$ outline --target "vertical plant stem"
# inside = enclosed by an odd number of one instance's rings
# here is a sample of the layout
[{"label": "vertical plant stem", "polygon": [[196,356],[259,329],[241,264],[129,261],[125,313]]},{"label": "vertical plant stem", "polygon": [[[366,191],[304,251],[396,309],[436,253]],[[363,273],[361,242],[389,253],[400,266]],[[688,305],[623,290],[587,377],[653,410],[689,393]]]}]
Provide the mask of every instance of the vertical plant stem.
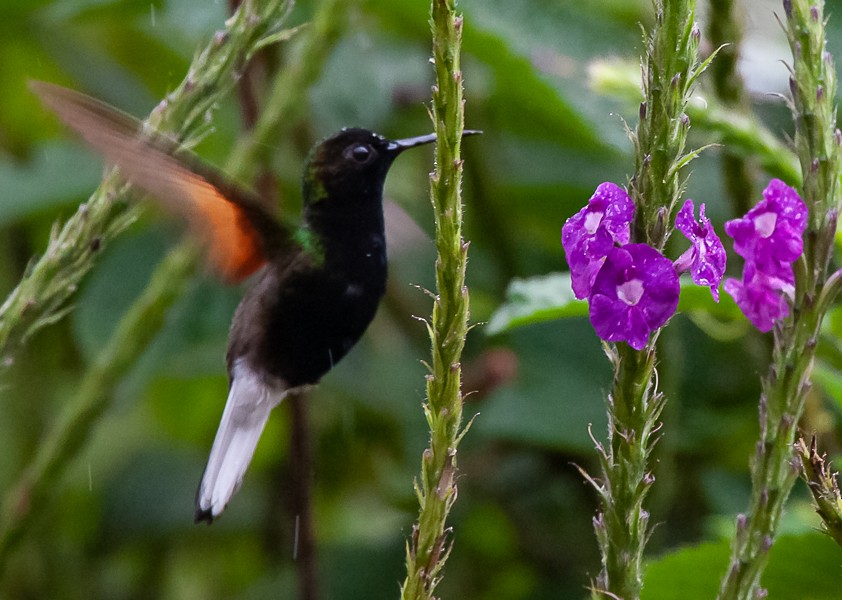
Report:
[{"label": "vertical plant stem", "polygon": [[599,493],[600,511],[593,521],[602,557],[602,569],[596,580],[592,591],[595,598],[632,600],[639,598],[642,585],[642,556],[648,536],[649,513],[643,508],[643,501],[654,480],[648,465],[649,456],[656,440],[653,436],[658,426],[658,419],[664,404],[664,397],[655,390],[654,370],[656,354],[654,340],[643,350],[638,352],[625,344],[617,344],[615,348],[605,347],[615,370],[614,382],[608,399],[609,421],[609,444],[607,448],[598,445],[602,472],[602,484],[593,483]]},{"label": "vertical plant stem", "polygon": [[825,50],[823,3],[804,0],[784,0],[785,28],[793,56],[791,84],[793,110],[796,129],[795,144],[803,175],[802,195],[809,212],[807,229],[804,235],[804,254],[797,264],[795,297],[790,315],[775,328],[773,362],[763,382],[760,403],[760,436],[752,463],[752,493],[748,514],[738,516],[729,568],[722,582],[719,599],[755,599],[761,594],[760,579],[776,534],[784,506],[798,473],[797,460],[793,453],[797,424],[802,414],[822,319],[839,286],[839,276],[828,280],[827,271],[838,214],[838,152],[841,136],[836,127],[835,103],[836,81],[832,57]]},{"label": "vertical plant stem", "polygon": [[[654,478],[648,466],[650,453],[657,439],[658,419],[666,400],[657,390],[655,372],[657,331],[644,349],[638,352],[624,343],[604,346],[614,368],[614,380],[608,399],[609,426],[607,446],[597,444],[602,470],[600,481],[588,478],[597,490],[600,506],[594,525],[602,560],[602,569],[591,587],[594,598],[638,600],[642,587],[642,556],[649,534],[649,515],[642,505]],[[684,155],[684,145],[689,123],[684,111],[695,78],[703,67],[697,67],[698,33],[694,21],[695,3],[689,0],[656,1],[656,25],[650,37],[644,64],[644,100],[640,108],[640,123],[632,137],[636,151],[636,171],[630,183],[629,192],[635,203],[634,237],[636,242],[645,242],[662,251],[669,233],[668,224],[681,192],[680,169],[693,155]]]},{"label": "vertical plant stem", "polygon": [[[46,498],[52,486],[88,438],[99,418],[110,405],[114,388],[123,376],[134,364],[163,325],[163,320],[147,319],[144,307],[151,306],[163,310],[174,302],[190,277],[198,259],[192,244],[185,242],[171,251],[153,274],[149,286],[121,320],[111,339],[84,380],[76,396],[68,403],[67,414],[77,416],[57,422],[48,436],[52,440],[77,440],[66,447],[58,443],[42,443],[32,462],[4,500],[3,512],[0,518],[0,572],[14,546],[18,542],[44,502],[31,502],[28,498]],[[326,54],[324,47],[331,38],[314,38],[308,40],[299,58],[304,63],[295,67],[309,74],[302,87],[286,88],[286,97],[282,100],[272,95],[273,99],[294,113],[305,100],[307,91],[321,70]],[[256,130],[266,135],[279,135],[287,132],[295,123],[283,113],[274,110],[260,115]],[[254,134],[242,146],[253,144],[262,146],[271,145],[272,141]],[[253,13],[247,13],[249,30],[266,32],[265,25],[258,25]],[[286,11],[277,14],[260,12],[275,26]],[[245,178],[245,172],[229,167],[226,171],[239,180]],[[143,335],[130,339],[122,332],[141,330]],[[332,27],[341,28],[345,20],[335,19]],[[252,10],[254,3],[246,1],[241,8]],[[334,7],[328,1],[319,11],[330,10]],[[268,2],[267,6],[281,7],[278,2]],[[235,160],[232,166],[247,169]],[[120,355],[122,360],[112,360],[113,355]],[[264,120],[279,120],[268,125]],[[184,268],[173,269],[174,264]],[[254,38],[254,43],[260,40],[259,36]],[[157,285],[162,280],[167,285]]]},{"label": "vertical plant stem", "polygon": [[435,267],[436,287],[431,320],[427,323],[433,350],[427,378],[427,402],[424,409],[430,429],[430,445],[422,454],[421,482],[415,484],[421,511],[407,547],[407,575],[401,589],[402,599],[431,600],[449,551],[447,538],[446,519],[457,496],[455,477],[457,448],[462,420],[461,355],[468,327],[469,301],[465,278],[468,244],[462,238],[462,218],[461,191],[462,174],[461,143],[464,121],[460,55],[463,17],[455,15],[455,0],[432,0],[433,55],[436,77],[432,92],[432,116],[437,137],[435,171],[431,176],[431,198],[435,215],[437,259]]},{"label": "vertical plant stem", "polygon": [[[316,600],[319,596],[316,551],[312,509],[312,453],[306,393],[292,393],[287,401],[291,417],[290,422],[290,501],[287,505],[288,516],[295,524],[293,556],[298,580],[298,600]],[[269,52],[275,48],[263,48],[247,65],[237,87],[239,103],[244,125],[247,130],[253,130],[259,120],[260,108],[257,96],[258,86],[258,74],[267,76],[276,72],[270,65],[278,67]],[[266,206],[273,210],[279,205],[277,176],[268,166],[267,155],[261,163],[256,176],[257,188]],[[240,0],[228,0],[232,11],[239,7]]]},{"label": "vertical plant stem", "polygon": [[640,122],[632,138],[635,145],[635,173],[629,185],[629,193],[635,204],[634,241],[650,245],[663,251],[669,232],[669,221],[680,195],[682,186],[678,171],[689,158],[684,152],[686,138],[690,123],[684,111],[693,85],[701,69],[697,69],[699,33],[695,23],[695,0],[655,0],[656,24],[649,41],[643,69],[644,100],[640,107]]},{"label": "vertical plant stem", "polygon": [[319,597],[318,586],[315,538],[312,514],[312,464],[310,432],[307,409],[307,396],[302,393],[295,393],[289,398],[291,421],[290,459],[293,490],[291,496],[291,512],[295,520],[295,546],[294,555],[297,570],[299,589],[298,600],[315,600]]}]

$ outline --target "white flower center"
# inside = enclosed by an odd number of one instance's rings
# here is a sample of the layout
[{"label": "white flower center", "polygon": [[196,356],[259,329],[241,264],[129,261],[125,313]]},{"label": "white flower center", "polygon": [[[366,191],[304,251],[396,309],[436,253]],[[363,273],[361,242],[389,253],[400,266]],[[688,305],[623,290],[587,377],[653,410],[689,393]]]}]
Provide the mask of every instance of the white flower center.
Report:
[{"label": "white flower center", "polygon": [[767,238],[771,236],[775,229],[777,218],[777,214],[773,212],[766,212],[754,218],[754,224],[756,232],[763,238]]},{"label": "white flower center", "polygon": [[604,214],[603,212],[590,212],[586,214],[584,223],[584,227],[588,234],[592,234],[595,233],[600,224]]},{"label": "white flower center", "polygon": [[640,300],[643,294],[644,290],[642,281],[638,279],[632,279],[616,287],[618,298],[628,305],[631,306],[635,306]]}]

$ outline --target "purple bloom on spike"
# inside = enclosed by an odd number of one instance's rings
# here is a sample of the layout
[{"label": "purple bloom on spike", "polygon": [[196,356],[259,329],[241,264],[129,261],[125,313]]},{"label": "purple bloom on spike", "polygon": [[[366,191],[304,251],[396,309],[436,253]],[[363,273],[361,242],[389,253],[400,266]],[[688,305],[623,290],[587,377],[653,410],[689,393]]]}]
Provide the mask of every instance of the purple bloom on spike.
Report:
[{"label": "purple bloom on spike", "polygon": [[795,281],[792,264],[801,255],[803,248],[802,235],[807,223],[807,208],[795,190],[774,178],[763,192],[764,199],[748,212],[745,217],[727,222],[725,226],[726,233],[735,239],[734,250],[746,259],[742,280],[728,279],[725,284],[725,289],[735,300],[745,315],[759,330],[766,332],[772,329],[776,321],[787,316],[789,312],[788,300],[793,298]]},{"label": "purple bloom on spike", "polygon": [[698,222],[694,218],[695,206],[692,200],[688,199],[678,213],[675,222],[676,228],[680,231],[691,241],[692,245],[675,263],[676,271],[680,273],[690,269],[693,282],[699,285],[709,287],[715,301],[719,302],[719,292],[718,288],[724,274],[726,263],[726,253],[721,241],[705,214],[705,204],[700,204],[700,218]]},{"label": "purple bloom on spike", "polygon": [[794,292],[794,277],[790,268],[788,277],[782,278],[768,275],[755,269],[751,263],[747,263],[744,271],[743,280],[727,279],[724,285],[725,291],[732,296],[741,310],[753,325],[763,332],[768,332],[773,328],[775,321],[786,317],[789,313],[789,309],[787,299],[792,299]]},{"label": "purple bloom on spike", "polygon": [[748,262],[754,263],[758,270],[772,276],[782,276],[781,268],[785,269],[801,255],[803,249],[802,234],[807,224],[807,208],[795,190],[777,179],[773,179],[763,192],[764,199],[755,206],[742,218],[725,222],[725,232],[734,239],[734,250]]},{"label": "purple bloom on spike", "polygon": [[616,245],[628,244],[630,237],[630,226],[634,212],[634,205],[625,190],[610,182],[600,184],[586,206],[575,215],[568,219],[562,229],[562,242],[570,269],[572,286],[575,297],[581,299],[588,296],[595,279],[606,257]]},{"label": "purple bloom on spike", "polygon": [[679,295],[679,279],[672,262],[655,249],[645,244],[629,244],[622,247],[611,249],[593,283],[589,298],[591,322],[598,336],[604,340],[613,342],[624,341],[638,351],[644,348],[651,332],[662,326],[676,311]]}]

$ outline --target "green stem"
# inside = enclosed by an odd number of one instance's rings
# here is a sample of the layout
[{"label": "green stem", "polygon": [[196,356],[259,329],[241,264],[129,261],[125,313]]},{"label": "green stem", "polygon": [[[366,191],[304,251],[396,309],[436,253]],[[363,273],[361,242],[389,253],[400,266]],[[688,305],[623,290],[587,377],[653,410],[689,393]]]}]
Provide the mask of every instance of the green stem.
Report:
[{"label": "green stem", "polygon": [[797,477],[792,450],[798,422],[802,414],[822,320],[829,303],[823,300],[829,261],[838,212],[838,152],[840,136],[835,123],[835,73],[832,59],[825,49],[823,3],[804,0],[785,0],[786,33],[793,53],[793,75],[791,83],[796,130],[795,147],[804,174],[802,196],[810,214],[804,238],[804,252],[796,270],[796,291],[790,315],[775,328],[774,354],[769,373],[763,380],[760,404],[760,437],[752,464],[752,494],[748,513],[738,517],[728,572],[723,579],[719,596],[721,600],[754,599],[760,592],[760,579],[776,534],[785,503]]},{"label": "green stem", "polygon": [[[649,532],[649,515],[642,505],[654,479],[648,465],[652,448],[657,440],[658,420],[666,400],[657,390],[655,370],[656,358],[655,346],[658,333],[654,332],[645,348],[638,352],[626,344],[604,345],[614,368],[614,382],[608,399],[609,429],[607,446],[597,445],[603,476],[597,481],[589,477],[599,496],[600,511],[593,521],[602,559],[602,569],[591,587],[594,598],[638,600],[642,587],[642,559]],[[630,183],[629,192],[635,203],[634,239],[662,250],[670,233],[668,224],[681,192],[680,169],[694,156],[683,154],[689,122],[684,112],[694,81],[705,65],[698,66],[698,33],[694,21],[695,3],[691,0],[656,1],[656,26],[650,38],[644,65],[644,100],[641,106],[641,120],[632,138],[636,148],[636,171]]]},{"label": "green stem", "polygon": [[603,473],[602,484],[595,484],[600,497],[601,511],[593,521],[602,556],[602,569],[593,588],[594,598],[621,598],[628,600],[639,598],[642,585],[642,556],[648,536],[648,514],[643,508],[643,501],[654,480],[648,466],[649,456],[656,440],[654,436],[658,426],[658,419],[664,404],[664,397],[655,390],[655,339],[642,351],[638,352],[623,343],[607,351],[615,370],[614,382],[609,397],[609,444],[607,448],[598,446]]},{"label": "green stem", "polygon": [[635,174],[629,185],[629,193],[635,203],[634,241],[648,244],[662,251],[669,232],[668,222],[682,190],[677,170],[683,157],[689,121],[684,111],[698,72],[694,71],[698,57],[699,32],[695,23],[695,2],[691,0],[664,1],[656,0],[656,26],[650,39],[643,74],[644,100],[640,108],[640,122],[634,136],[636,164]]},{"label": "green stem", "polygon": [[[54,426],[49,436],[51,440],[76,440],[71,448],[65,449],[59,442],[40,445],[38,453],[5,500],[0,527],[0,571],[4,565],[9,554],[41,507],[52,483],[71,461],[98,421],[98,417],[110,406],[114,388],[121,378],[136,361],[163,325],[163,320],[149,320],[143,308],[150,305],[161,312],[175,301],[195,268],[198,257],[188,242],[173,249],[156,270],[147,289],[122,319],[106,348],[97,358],[80,391],[68,405],[68,414],[77,416],[64,419]],[[303,82],[304,86],[287,88],[285,93],[291,97],[278,102],[294,111],[305,102],[307,91],[321,70],[331,36],[323,39],[312,36],[303,46],[312,50],[302,52],[299,61],[308,63],[297,67],[312,75]],[[261,113],[258,123],[268,120],[278,121],[272,125],[264,123],[259,130],[277,135],[286,135],[295,123],[276,111]],[[326,10],[333,16],[332,27],[340,29],[344,26],[344,12],[328,1],[319,9],[322,16]],[[270,22],[256,27],[253,16],[249,21],[249,31],[259,29],[265,32],[268,25],[277,25],[277,18],[268,18],[275,13],[260,11]],[[251,135],[248,144],[269,145],[272,141]],[[132,343],[123,332],[139,330],[145,333]],[[229,22],[238,22],[238,14],[253,3],[245,2],[238,13]],[[281,10],[282,5],[271,1],[265,7],[273,6],[275,11]],[[227,169],[234,178],[242,178],[242,173]],[[111,360],[113,352],[122,355],[121,360]],[[37,503],[26,502],[27,497],[40,499]],[[168,285],[157,285],[158,281],[166,281]],[[256,36],[253,41],[258,42],[261,36]]]},{"label": "green stem", "polygon": [[464,121],[460,57],[462,17],[455,14],[455,2],[451,0],[432,0],[433,55],[437,81],[433,88],[432,116],[437,137],[435,171],[431,176],[431,194],[436,226],[436,294],[428,327],[432,346],[431,372],[427,377],[427,403],[424,408],[430,430],[430,446],[423,453],[420,485],[415,483],[421,511],[407,548],[407,575],[401,590],[401,599],[431,600],[449,551],[447,538],[446,519],[456,498],[456,455],[462,419],[461,356],[467,332],[469,303],[465,277],[468,245],[462,238],[462,206],[460,197],[462,176],[461,142]]}]

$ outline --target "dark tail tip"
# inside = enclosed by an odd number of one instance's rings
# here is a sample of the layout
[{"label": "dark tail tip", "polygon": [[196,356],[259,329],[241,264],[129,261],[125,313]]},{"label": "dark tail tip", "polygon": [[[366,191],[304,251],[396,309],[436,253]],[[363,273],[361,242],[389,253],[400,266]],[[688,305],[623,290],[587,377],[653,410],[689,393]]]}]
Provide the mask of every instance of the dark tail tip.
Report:
[{"label": "dark tail tip", "polygon": [[194,518],[194,523],[197,524],[202,522],[206,522],[210,526],[213,522],[214,518],[211,509],[202,509],[197,507]]}]

